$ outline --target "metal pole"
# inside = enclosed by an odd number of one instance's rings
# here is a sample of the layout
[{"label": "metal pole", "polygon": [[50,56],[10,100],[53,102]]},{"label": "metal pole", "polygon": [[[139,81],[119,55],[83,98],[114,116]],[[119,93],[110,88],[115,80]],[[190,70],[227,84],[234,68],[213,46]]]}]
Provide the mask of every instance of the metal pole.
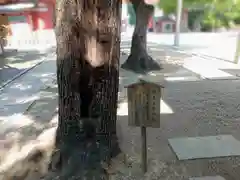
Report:
[{"label": "metal pole", "polygon": [[180,31],[181,29],[181,20],[182,12],[183,0],[177,0],[177,4],[176,19],[176,24],[175,31],[174,44],[175,46],[179,46]]},{"label": "metal pole", "polygon": [[142,126],[141,129],[142,145],[142,150],[141,148],[142,152],[142,169],[143,173],[146,173],[147,171],[147,142],[146,127]]},{"label": "metal pole", "polygon": [[239,64],[240,54],[240,33],[238,33],[237,38],[236,46],[236,50],[235,54],[234,61],[235,64]]}]

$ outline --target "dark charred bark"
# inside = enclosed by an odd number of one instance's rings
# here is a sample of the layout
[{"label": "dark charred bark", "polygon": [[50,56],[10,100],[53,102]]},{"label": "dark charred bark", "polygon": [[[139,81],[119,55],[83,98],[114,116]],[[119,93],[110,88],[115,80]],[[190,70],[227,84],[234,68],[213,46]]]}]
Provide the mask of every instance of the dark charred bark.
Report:
[{"label": "dark charred bark", "polygon": [[116,125],[117,103],[119,68],[120,46],[120,27],[121,17],[119,0],[104,1],[100,0],[62,0],[58,3],[57,12],[56,28],[57,46],[57,75],[59,95],[59,115],[55,146],[55,151],[53,154],[50,169],[61,172],[60,178],[66,180],[73,176],[78,179],[83,179],[87,177],[90,179],[104,179],[104,171],[101,167],[101,163],[117,156],[120,152],[116,134]]},{"label": "dark charred bark", "polygon": [[140,73],[142,73],[154,70],[160,70],[161,68],[159,64],[155,61],[153,60],[151,56],[148,55],[146,45],[147,41],[146,39],[148,22],[151,15],[153,14],[154,8],[152,5],[149,5],[145,4],[143,0],[131,0],[132,3],[136,14],[136,24],[132,38],[131,51],[131,52],[127,60],[123,63],[121,67],[124,69],[131,70]]}]

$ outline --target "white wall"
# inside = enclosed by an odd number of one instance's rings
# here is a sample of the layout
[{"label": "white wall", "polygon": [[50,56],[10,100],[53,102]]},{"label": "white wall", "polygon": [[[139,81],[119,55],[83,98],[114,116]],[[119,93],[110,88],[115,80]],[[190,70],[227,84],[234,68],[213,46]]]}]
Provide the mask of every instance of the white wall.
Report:
[{"label": "white wall", "polygon": [[123,5],[122,3],[122,19],[124,19],[128,17],[127,6],[128,5],[124,3]]}]

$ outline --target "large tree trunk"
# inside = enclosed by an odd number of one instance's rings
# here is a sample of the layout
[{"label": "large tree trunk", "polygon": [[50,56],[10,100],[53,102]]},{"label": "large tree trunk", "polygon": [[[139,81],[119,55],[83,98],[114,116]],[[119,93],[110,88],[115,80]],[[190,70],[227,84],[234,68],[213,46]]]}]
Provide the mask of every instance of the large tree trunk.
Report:
[{"label": "large tree trunk", "polygon": [[148,55],[146,46],[147,40],[146,41],[147,28],[150,16],[153,14],[154,8],[152,5],[149,5],[145,4],[143,0],[131,0],[136,16],[136,24],[132,38],[131,51],[131,52],[128,58],[121,67],[124,69],[132,70],[140,73],[154,70],[158,70],[161,69],[159,64],[156,62]]},{"label": "large tree trunk", "polygon": [[53,155],[50,168],[62,172],[61,178],[66,180],[77,173],[79,174],[79,179],[84,179],[86,173],[93,178],[99,179],[103,172],[101,166],[101,162],[116,156],[121,152],[117,141],[116,132],[116,120],[119,68],[120,46],[120,25],[121,19],[120,8],[121,2],[118,0],[60,0],[57,6],[56,17],[57,59],[57,75],[59,94],[59,115],[55,146],[56,146],[56,151]]}]

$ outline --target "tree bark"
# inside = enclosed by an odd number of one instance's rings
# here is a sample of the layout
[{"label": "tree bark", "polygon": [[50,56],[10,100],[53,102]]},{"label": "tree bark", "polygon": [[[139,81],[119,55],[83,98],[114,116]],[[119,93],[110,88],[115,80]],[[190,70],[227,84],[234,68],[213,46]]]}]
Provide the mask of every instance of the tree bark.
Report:
[{"label": "tree bark", "polygon": [[127,60],[123,63],[121,67],[124,69],[126,69],[141,73],[144,72],[155,70],[160,70],[161,68],[159,64],[155,61],[148,55],[146,46],[147,40],[146,40],[148,21],[152,14],[153,14],[154,8],[152,5],[149,5],[145,4],[143,0],[131,0],[136,16],[136,23],[133,35],[132,37],[131,52]]},{"label": "tree bark", "polygon": [[52,170],[56,170],[62,173],[60,177],[65,180],[69,179],[74,176],[81,180],[87,177],[91,179],[103,179],[104,172],[101,166],[101,161],[107,161],[121,152],[118,143],[116,133],[117,96],[118,92],[119,76],[120,40],[120,27],[121,19],[120,8],[121,2],[117,0],[62,0],[57,2],[56,17],[57,60],[57,75],[59,99],[59,116],[55,144],[55,148],[49,168]]}]

